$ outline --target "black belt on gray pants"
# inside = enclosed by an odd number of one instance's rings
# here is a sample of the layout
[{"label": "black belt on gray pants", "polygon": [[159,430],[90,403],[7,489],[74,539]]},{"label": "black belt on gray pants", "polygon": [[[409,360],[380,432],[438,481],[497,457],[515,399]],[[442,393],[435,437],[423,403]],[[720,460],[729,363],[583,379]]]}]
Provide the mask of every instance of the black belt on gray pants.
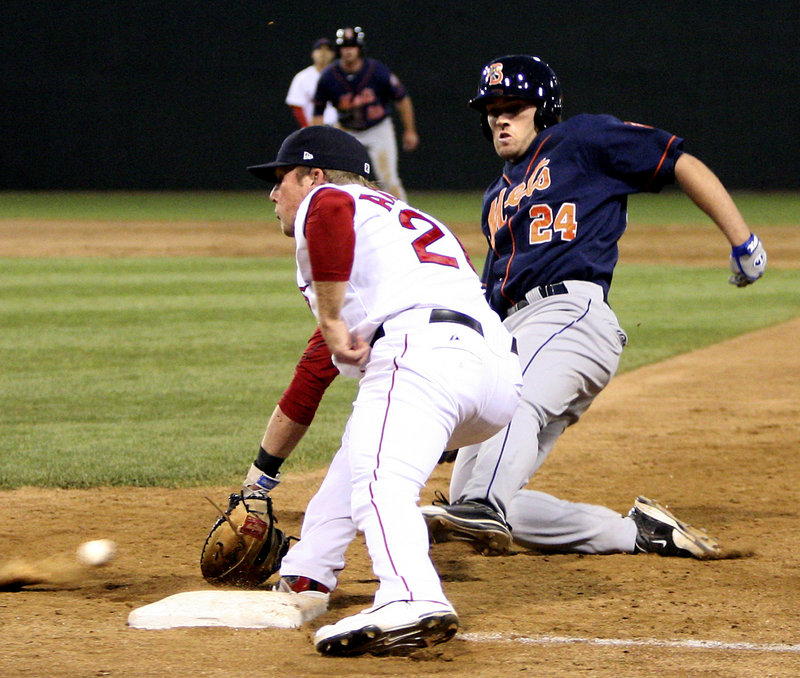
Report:
[{"label": "black belt on gray pants", "polygon": [[[528,292],[535,290],[541,298],[563,294],[567,294],[568,292],[566,285],[562,282],[552,284],[542,285],[534,288]],[[510,307],[507,312],[507,316],[512,314],[531,304],[530,303],[527,298],[524,298]]]}]

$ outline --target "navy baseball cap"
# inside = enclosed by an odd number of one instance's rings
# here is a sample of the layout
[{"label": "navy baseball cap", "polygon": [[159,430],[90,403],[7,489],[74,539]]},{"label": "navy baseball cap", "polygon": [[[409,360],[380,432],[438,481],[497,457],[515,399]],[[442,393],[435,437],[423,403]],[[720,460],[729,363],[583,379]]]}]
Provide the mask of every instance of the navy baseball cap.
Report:
[{"label": "navy baseball cap", "polygon": [[276,169],[280,167],[303,166],[346,171],[372,180],[371,161],[366,148],[350,134],[334,127],[319,125],[299,129],[287,136],[280,147],[275,161],[269,163],[246,167],[257,178],[277,184]]},{"label": "navy baseball cap", "polygon": [[312,51],[318,49],[319,47],[326,46],[333,50],[333,44],[331,40],[327,38],[323,37],[318,39],[313,43],[312,47]]}]

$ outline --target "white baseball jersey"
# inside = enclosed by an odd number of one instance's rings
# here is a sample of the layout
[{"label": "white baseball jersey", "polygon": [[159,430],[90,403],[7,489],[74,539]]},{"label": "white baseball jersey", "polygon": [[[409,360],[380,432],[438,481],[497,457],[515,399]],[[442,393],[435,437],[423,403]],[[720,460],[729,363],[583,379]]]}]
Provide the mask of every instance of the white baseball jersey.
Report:
[{"label": "white baseball jersey", "polygon": [[314,195],[321,190],[338,190],[348,193],[356,204],[354,225],[356,240],[353,266],[341,315],[351,332],[369,341],[379,326],[402,311],[414,308],[445,308],[465,313],[485,325],[484,332],[499,334],[501,322],[485,301],[480,281],[460,242],[442,223],[393,196],[358,185],[339,186],[327,184],[313,190],[299,206],[295,226],[298,286],[303,290],[316,317],[317,310],[304,227],[309,206]]},{"label": "white baseball jersey", "polygon": [[[285,101],[287,105],[302,107],[307,120],[310,124],[313,114],[313,100],[320,73],[313,64],[297,73],[292,80]],[[338,114],[335,108],[329,103],[326,107],[322,117],[325,124],[332,125],[336,123]]]}]

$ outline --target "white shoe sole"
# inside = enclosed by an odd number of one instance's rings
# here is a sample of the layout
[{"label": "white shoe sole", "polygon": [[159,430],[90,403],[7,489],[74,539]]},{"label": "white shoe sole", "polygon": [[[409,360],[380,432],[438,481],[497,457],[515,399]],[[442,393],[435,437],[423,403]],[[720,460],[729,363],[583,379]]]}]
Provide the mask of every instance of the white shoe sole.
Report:
[{"label": "white shoe sole", "polygon": [[407,625],[385,630],[380,629],[377,625],[372,624],[315,641],[316,649],[323,654],[333,656],[356,656],[370,653],[377,656],[392,654],[397,655],[406,654],[414,649],[427,647],[450,640],[455,634],[458,628],[458,616],[452,612],[441,612],[424,616]]}]

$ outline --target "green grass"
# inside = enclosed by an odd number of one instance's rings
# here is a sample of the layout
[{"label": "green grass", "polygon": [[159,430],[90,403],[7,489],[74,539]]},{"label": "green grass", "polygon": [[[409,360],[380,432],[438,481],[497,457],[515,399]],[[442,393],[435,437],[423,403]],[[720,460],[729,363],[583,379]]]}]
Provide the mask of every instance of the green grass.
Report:
[{"label": "green grass", "polygon": [[79,192],[0,192],[0,219],[86,220],[139,221],[263,221],[268,218],[274,218],[267,189],[263,191],[233,192]]},{"label": "green grass", "polygon": [[[644,225],[714,223],[679,190],[671,187],[658,194],[639,194],[629,197],[629,222]],[[800,228],[800,192],[751,192],[741,191],[732,193],[733,198],[746,221],[755,228],[761,225],[784,226],[796,226]]]},{"label": "green grass", "polygon": [[[0,443],[0,486],[33,485],[88,486],[96,484],[173,485],[219,482],[240,476],[253,458],[268,418],[315,324],[294,283],[293,262],[279,259],[47,260],[0,261],[0,420],[4,434]],[[324,399],[319,425],[312,428],[302,452],[290,462],[297,468],[322,465],[336,448],[355,388],[343,378]]]},{"label": "green grass", "polygon": [[[213,192],[0,192],[0,219],[131,220],[177,221],[194,220],[221,221],[262,221],[273,218],[266,188],[262,191]],[[676,223],[695,223],[707,220],[706,216],[681,193],[674,190],[665,190],[661,195],[642,194],[630,197],[630,220],[639,224]],[[742,213],[751,224],[800,225],[800,193],[782,192],[738,192],[733,194]],[[419,192],[410,193],[410,202],[420,209],[427,211],[446,223],[479,223],[482,192]]]},{"label": "green grass", "polygon": [[743,288],[737,288],[727,283],[727,271],[722,269],[662,267],[618,265],[609,300],[630,340],[621,359],[620,373],[683,353],[711,345],[744,333],[773,325],[800,315],[800,288],[796,271],[772,270],[756,284]]},{"label": "green grass", "polygon": [[[0,488],[27,485],[82,487],[97,485],[190,485],[238,482],[252,459],[269,415],[289,379],[314,323],[294,284],[293,262],[285,259],[197,259],[12,259],[0,260],[0,374]],[[730,287],[719,270],[620,266],[611,300],[632,340],[624,355],[622,371],[795,316],[800,305],[793,271],[774,271],[757,285],[741,290]],[[355,383],[340,377],[325,398],[317,420],[286,469],[312,468],[326,463],[336,449],[355,391]]]},{"label": "green grass", "polygon": [[[293,261],[279,258],[0,259],[0,488],[23,486],[89,487],[98,485],[183,486],[238,483],[253,458],[270,413],[288,381],[315,323],[295,287]],[[741,290],[727,284],[724,267],[710,269],[621,265],[617,270],[611,301],[631,339],[622,359],[621,372],[795,317],[800,307],[796,270],[771,270],[760,283]],[[0,219],[205,220],[264,220],[272,217],[266,191],[234,193],[0,193]],[[357,385],[341,377],[331,387],[309,432],[285,467],[289,471],[323,466],[337,448]],[[683,196],[669,194],[633,197],[630,220],[636,224],[695,223],[708,219]],[[737,202],[750,223],[800,224],[800,196],[793,194],[736,194]],[[411,202],[451,223],[475,222],[480,194],[419,193],[411,195]]]}]

